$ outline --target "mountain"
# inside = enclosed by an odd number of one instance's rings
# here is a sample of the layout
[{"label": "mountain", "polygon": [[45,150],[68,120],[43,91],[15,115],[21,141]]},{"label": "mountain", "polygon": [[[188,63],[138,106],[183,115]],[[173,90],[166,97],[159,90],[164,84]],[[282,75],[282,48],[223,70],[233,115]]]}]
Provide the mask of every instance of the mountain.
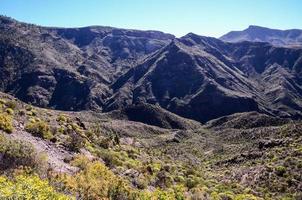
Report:
[{"label": "mountain", "polygon": [[262,42],[267,42],[273,44],[271,45],[280,46],[301,47],[302,45],[302,30],[297,29],[285,30],[271,29],[263,27],[257,26],[249,26],[248,28],[242,31],[232,31],[220,37],[221,40],[229,42],[239,42],[243,41]]},{"label": "mountain", "polygon": [[[278,117],[300,118],[302,114],[302,49],[294,48],[275,47],[267,43],[253,42],[228,43],[214,38],[199,36],[192,33],[180,38],[176,38],[172,35],[156,31],[148,31],[130,30],[96,26],[80,28],[60,28],[44,27],[22,23],[6,17],[0,17],[0,32],[0,89],[24,101],[38,106],[71,111],[90,110],[107,111],[120,110],[129,111],[132,105],[137,105],[134,110],[142,117],[144,112],[158,113],[158,107],[150,106],[138,106],[142,104],[154,104],[183,117],[203,122],[234,113],[255,111]],[[153,117],[159,122],[165,118],[166,114]],[[129,115],[128,111],[125,116],[137,120],[137,116]],[[162,126],[172,127],[169,123],[165,125],[158,123]]]},{"label": "mountain", "polygon": [[78,28],[54,28],[22,23],[7,17],[0,17],[0,199],[110,199],[114,200],[159,199],[242,199],[302,199],[302,133],[302,123],[300,119],[302,115],[302,48],[277,47],[268,43],[247,41],[231,43],[190,33],[180,38],[157,31],[139,31],[97,26]]},{"label": "mountain", "polygon": [[302,106],[301,73],[302,49],[281,48],[272,46],[266,43],[254,43],[250,42],[234,43],[226,43],[214,38],[203,37],[193,34],[189,34],[179,39],[174,39],[169,45],[150,56],[119,78],[112,86],[115,92],[106,108],[114,109],[123,108],[124,104],[143,103],[157,104],[170,111],[182,116],[204,122],[222,116],[240,112],[256,111],[275,116],[289,117],[296,118],[301,116]]},{"label": "mountain", "polygon": [[41,27],[29,24],[21,23],[6,17],[0,17],[0,76],[1,80],[0,87],[1,90],[13,94],[20,99],[27,102],[44,107],[51,107],[64,110],[101,109],[105,100],[110,94],[109,84],[116,78],[145,56],[155,51],[168,44],[175,36],[155,31],[142,31],[119,29],[108,27],[90,27],[70,29],[66,28],[57,28]]}]

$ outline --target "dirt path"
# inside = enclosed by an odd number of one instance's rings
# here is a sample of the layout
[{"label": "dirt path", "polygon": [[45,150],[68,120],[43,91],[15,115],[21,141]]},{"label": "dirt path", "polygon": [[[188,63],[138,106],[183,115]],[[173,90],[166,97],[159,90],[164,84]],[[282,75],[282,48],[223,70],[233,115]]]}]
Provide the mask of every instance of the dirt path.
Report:
[{"label": "dirt path", "polygon": [[37,137],[32,136],[31,134],[25,131],[23,125],[16,122],[15,121],[15,126],[14,124],[15,129],[13,133],[8,135],[11,139],[16,139],[30,143],[34,146],[38,154],[39,153],[44,153],[47,155],[48,159],[48,163],[50,167],[54,170],[58,172],[67,173],[72,173],[78,170],[74,167],[63,161],[67,157],[73,156],[72,155],[72,154],[61,147]]}]

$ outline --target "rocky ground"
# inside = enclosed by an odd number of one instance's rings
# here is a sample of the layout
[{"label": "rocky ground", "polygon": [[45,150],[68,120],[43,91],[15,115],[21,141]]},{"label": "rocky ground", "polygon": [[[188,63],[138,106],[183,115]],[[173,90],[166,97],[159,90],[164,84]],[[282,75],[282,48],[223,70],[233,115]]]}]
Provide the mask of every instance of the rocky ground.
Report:
[{"label": "rocky ground", "polygon": [[[41,167],[41,161],[32,166],[40,176],[48,179],[50,184],[59,192],[80,198],[84,188],[98,186],[94,181],[105,181],[98,178],[94,175],[85,181],[86,185],[76,184],[72,182],[76,178],[90,176],[95,165],[103,165],[107,167],[106,175],[112,178],[112,184],[118,183],[120,177],[127,186],[127,194],[151,195],[156,199],[160,196],[167,199],[176,199],[182,197],[187,199],[301,199],[301,161],[302,125],[300,121],[283,120],[254,112],[237,114],[211,121],[204,125],[199,125],[191,120],[185,122],[195,126],[179,129],[158,127],[164,123],[160,123],[156,126],[127,120],[121,118],[117,119],[116,114],[106,114],[91,112],[65,112],[38,108],[25,104],[6,94],[1,94],[2,109],[8,116],[12,115],[12,132],[2,132],[1,134],[12,140],[20,140],[33,146],[37,154],[46,156],[47,167]],[[93,190],[88,193],[95,195],[91,200],[103,195]],[[2,173],[9,174],[12,169],[5,168]],[[184,118],[178,119],[179,123],[184,123]],[[114,197],[119,200],[123,197]]]}]

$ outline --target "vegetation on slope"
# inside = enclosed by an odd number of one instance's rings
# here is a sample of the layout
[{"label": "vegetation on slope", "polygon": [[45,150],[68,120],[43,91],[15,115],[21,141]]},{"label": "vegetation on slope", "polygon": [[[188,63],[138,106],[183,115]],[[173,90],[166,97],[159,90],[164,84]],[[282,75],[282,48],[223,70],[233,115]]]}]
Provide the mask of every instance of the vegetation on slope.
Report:
[{"label": "vegetation on slope", "polygon": [[0,176],[0,199],[17,199],[40,200],[47,200],[51,199],[62,200],[66,200],[75,199],[73,198],[57,192],[55,190],[52,186],[50,186],[48,181],[46,180],[42,180],[39,176],[35,175],[27,175],[27,174],[23,172],[24,173],[14,175],[13,178],[11,178],[4,176]]},{"label": "vegetation on slope", "polygon": [[[122,131],[115,126],[116,120],[100,118],[85,112],[75,113],[62,112],[36,108],[26,105],[6,96],[2,101],[2,112],[11,117],[12,134],[2,130],[0,141],[1,174],[0,179],[0,197],[18,198],[23,194],[29,195],[24,199],[31,199],[32,195],[41,199],[158,199],[211,199],[224,200],[233,199],[237,200],[262,199],[301,199],[301,143],[302,122],[279,123],[272,127],[267,126],[263,127],[247,127],[240,121],[240,117],[236,116],[236,124],[216,126],[212,129],[180,130],[175,130],[155,128],[133,129],[137,124],[133,122],[122,122],[132,124],[131,129],[127,128]],[[63,172],[53,169],[45,157],[38,157],[38,150],[30,144],[10,138],[17,138],[22,131],[27,131],[36,140],[43,142],[49,146],[62,148],[70,151],[70,157],[64,158],[65,163],[78,170],[72,172]],[[140,131],[147,131],[148,134],[139,134]],[[6,112],[9,107],[12,111]],[[247,115],[242,119],[246,121]]]}]

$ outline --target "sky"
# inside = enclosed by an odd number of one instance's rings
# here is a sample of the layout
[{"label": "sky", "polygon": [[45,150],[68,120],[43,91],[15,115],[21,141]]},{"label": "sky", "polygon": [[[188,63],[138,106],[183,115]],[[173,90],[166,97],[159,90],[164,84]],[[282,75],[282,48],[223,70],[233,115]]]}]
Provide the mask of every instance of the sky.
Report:
[{"label": "sky", "polygon": [[146,30],[157,30],[173,34],[179,37],[191,32],[201,35],[218,37],[232,30],[241,30],[245,29],[250,25],[256,25],[280,29],[291,29],[293,28],[302,29],[302,0],[0,0],[0,14],[14,18],[20,21],[46,26],[67,27],[80,27],[94,25],[111,26],[113,27]]}]

